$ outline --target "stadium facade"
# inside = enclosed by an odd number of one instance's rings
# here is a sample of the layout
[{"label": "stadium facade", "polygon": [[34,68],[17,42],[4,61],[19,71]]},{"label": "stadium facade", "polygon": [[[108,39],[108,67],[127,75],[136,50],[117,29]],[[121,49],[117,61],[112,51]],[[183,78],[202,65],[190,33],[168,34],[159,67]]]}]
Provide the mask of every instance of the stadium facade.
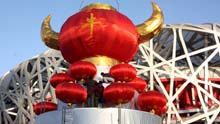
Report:
[{"label": "stadium facade", "polygon": [[[219,69],[220,63],[220,24],[204,24],[200,25],[182,24],[176,24],[174,25],[168,24],[163,26],[162,31],[148,43],[139,44],[139,49],[136,55],[130,63],[132,65],[138,70],[138,75],[143,78],[148,82],[148,89],[154,89],[163,93],[166,97],[168,101],[167,105],[168,109],[167,113],[163,116],[163,123],[180,123],[184,124],[189,123],[205,123],[209,124],[216,123],[220,123],[219,117],[220,107],[220,73]],[[35,123],[36,115],[33,110],[33,104],[48,100],[57,103],[58,101],[55,94],[54,88],[50,85],[49,80],[53,74],[65,71],[70,66],[63,58],[60,52],[55,50],[48,50],[20,64],[16,67],[4,74],[0,79],[0,119],[2,124],[14,124]],[[179,79],[184,80],[179,86]]]}]

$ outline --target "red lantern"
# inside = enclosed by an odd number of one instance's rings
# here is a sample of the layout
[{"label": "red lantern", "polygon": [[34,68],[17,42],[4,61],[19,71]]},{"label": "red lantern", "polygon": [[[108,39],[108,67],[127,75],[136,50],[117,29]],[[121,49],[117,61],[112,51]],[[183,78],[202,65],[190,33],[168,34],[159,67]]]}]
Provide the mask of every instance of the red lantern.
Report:
[{"label": "red lantern", "polygon": [[146,81],[141,78],[137,77],[131,81],[130,81],[126,83],[135,89],[140,93],[144,91],[145,91],[145,90],[147,86],[147,85]]},{"label": "red lantern", "polygon": [[129,86],[125,83],[112,83],[105,88],[107,89],[104,89],[103,96],[106,102],[112,104],[123,104],[128,102],[131,101],[134,96],[134,88],[133,88]]},{"label": "red lantern", "polygon": [[144,92],[139,95],[137,101],[137,105],[139,106],[140,110],[154,113],[156,114],[156,112],[158,112],[160,110],[166,105],[167,101],[166,97],[161,93],[157,91],[146,91],[148,92]]},{"label": "red lantern", "polygon": [[59,83],[68,82],[72,82],[70,81],[74,82],[74,79],[67,74],[65,73],[56,73],[58,74],[54,74],[50,79],[50,83],[55,89],[56,87]]},{"label": "red lantern", "polygon": [[125,63],[126,64],[121,64],[115,65],[110,68],[110,73],[115,80],[118,81],[125,81],[127,82],[133,80],[136,76],[136,70],[132,65]]},{"label": "red lantern", "polygon": [[85,61],[80,61],[73,63],[70,67],[69,69],[69,73],[71,77],[75,78],[77,80],[82,80],[82,79],[86,80],[90,78],[95,76],[97,70],[95,65],[89,62]]},{"label": "red lantern", "polygon": [[85,88],[79,84],[71,83],[70,83],[64,82],[66,83],[62,83],[58,85],[57,86],[55,92],[58,99],[66,103],[75,104],[79,104],[83,102],[87,99],[87,92]]},{"label": "red lantern", "polygon": [[155,114],[160,115],[165,114],[167,112],[168,108],[166,105],[164,106],[160,109],[155,110]]},{"label": "red lantern", "polygon": [[57,104],[50,102],[41,102],[39,103],[35,104],[37,105],[33,105],[33,108],[36,115],[39,115],[43,113],[55,110],[57,110]]},{"label": "red lantern", "polygon": [[96,9],[86,9],[75,14],[68,18],[66,22],[63,25],[59,34],[59,40],[58,44],[64,59],[71,63],[91,57],[100,56],[106,56],[118,60],[122,62],[129,62],[135,55],[138,48],[138,34],[135,26],[130,19],[125,16],[114,10]]}]

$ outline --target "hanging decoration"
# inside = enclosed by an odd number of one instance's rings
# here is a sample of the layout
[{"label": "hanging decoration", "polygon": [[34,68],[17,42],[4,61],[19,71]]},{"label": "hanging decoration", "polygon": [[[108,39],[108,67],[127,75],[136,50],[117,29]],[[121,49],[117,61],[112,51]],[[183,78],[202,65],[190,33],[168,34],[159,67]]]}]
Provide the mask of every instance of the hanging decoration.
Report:
[{"label": "hanging decoration", "polygon": [[141,78],[139,77],[134,78],[132,81],[127,82],[128,85],[132,87],[137,91],[140,93],[145,91],[145,90],[147,86],[147,82]]},{"label": "hanging decoration", "polygon": [[59,34],[53,31],[50,25],[51,16],[49,16],[44,20],[42,24],[41,33],[42,39],[47,46],[54,49],[60,50],[65,60],[66,60],[70,63],[73,63],[77,61],[92,57],[101,56],[108,57],[126,63],[132,60],[138,49],[138,44],[150,40],[154,36],[159,33],[163,24],[163,15],[161,10],[157,4],[152,3],[153,8],[153,12],[150,18],[141,24],[135,26],[130,19],[126,16],[122,14],[117,11],[112,6],[105,4],[95,3],[97,4],[91,4],[85,7],[79,12],[75,14],[68,18],[62,26]]},{"label": "hanging decoration", "polygon": [[109,72],[113,78],[117,81],[123,81],[127,82],[133,80],[136,76],[136,70],[132,65],[125,63],[123,64],[118,64],[111,67]]},{"label": "hanging decoration", "polygon": [[86,100],[87,96],[87,92],[85,88],[79,84],[74,83],[70,83],[66,82],[64,83],[62,83],[58,85],[57,86],[55,91],[57,98],[65,103],[67,103],[71,105],[72,104],[78,104],[82,103]]},{"label": "hanging decoration", "polygon": [[137,105],[139,106],[140,110],[148,112],[151,112],[155,114],[161,113],[165,113],[165,111],[163,107],[166,105],[167,101],[166,97],[161,93],[158,91],[146,91],[148,92],[144,92],[139,95],[137,101]]},{"label": "hanging decoration", "polygon": [[80,61],[76,62],[72,64],[71,65],[69,68],[68,72],[70,76],[74,78],[79,81],[82,80],[86,80],[95,76],[96,72],[97,72],[96,67],[95,65],[89,62],[85,61]]},{"label": "hanging decoration", "polygon": [[75,80],[66,73],[57,73],[53,75],[50,79],[50,83],[55,89],[57,85],[64,82],[74,82]]},{"label": "hanging decoration", "polygon": [[57,110],[57,104],[50,102],[41,102],[39,103],[38,103],[34,105],[33,104],[33,109],[36,115],[39,115],[46,112]]},{"label": "hanging decoration", "polygon": [[134,96],[134,88],[133,88],[129,86],[125,83],[112,83],[109,85],[104,89],[103,96],[105,100],[108,104],[114,104],[118,105],[126,103],[130,101],[131,101]]},{"label": "hanging decoration", "polygon": [[[128,17],[118,12],[116,9],[109,5],[99,3],[91,4],[85,7],[79,12],[69,17],[64,23],[61,28],[60,33],[53,31],[50,25],[51,16],[49,16],[43,21],[41,29],[41,37],[45,44],[49,47],[60,51],[66,61],[71,64],[67,74],[78,81],[76,82],[83,81],[93,78],[96,74],[96,66],[100,65],[111,66],[110,73],[117,82],[109,84],[104,91],[103,96],[107,103],[114,104],[121,104],[129,102],[134,96],[134,88],[123,82],[132,81],[136,76],[136,69],[132,65],[126,64],[133,59],[138,49],[139,44],[149,40],[159,33],[163,25],[163,14],[158,5],[152,2],[153,12],[150,18],[139,25],[135,26]],[[56,83],[56,94],[57,98],[66,103],[73,104],[79,104],[85,101],[87,97],[87,91],[80,85],[69,81],[61,83]],[[135,88],[141,91],[143,90],[144,84]]]}]

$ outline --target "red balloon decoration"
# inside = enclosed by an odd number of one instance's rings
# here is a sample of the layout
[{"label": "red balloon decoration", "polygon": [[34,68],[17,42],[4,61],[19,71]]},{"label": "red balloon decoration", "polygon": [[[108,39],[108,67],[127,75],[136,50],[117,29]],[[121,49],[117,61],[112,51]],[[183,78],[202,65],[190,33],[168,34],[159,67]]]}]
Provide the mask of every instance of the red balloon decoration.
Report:
[{"label": "red balloon decoration", "polygon": [[120,64],[112,66],[110,69],[110,71],[109,71],[113,78],[117,81],[125,81],[127,82],[133,80],[136,76],[136,70],[132,65],[125,63],[124,64]]},{"label": "red balloon decoration", "polygon": [[156,112],[158,113],[162,112],[159,110],[163,110],[161,109],[166,105],[167,101],[166,97],[161,93],[157,91],[146,91],[148,92],[144,92],[139,95],[137,101],[137,105],[139,106],[140,110],[154,113],[156,114]]},{"label": "red balloon decoration", "polygon": [[70,66],[69,71],[69,75],[77,80],[82,80],[82,79],[86,80],[92,77],[94,77],[97,71],[96,66],[90,62],[84,61],[79,61],[74,63]]},{"label": "red balloon decoration", "polygon": [[56,73],[58,74],[54,74],[50,79],[50,83],[55,89],[57,85],[64,82],[72,82],[70,81],[74,82],[74,79],[67,74],[65,73]]},{"label": "red balloon decoration", "polygon": [[66,60],[70,63],[85,59],[85,58],[94,57],[98,55],[113,58],[122,62],[129,62],[133,58],[136,53],[138,49],[138,34],[135,26],[130,19],[125,16],[114,10],[94,9],[88,9],[90,10],[85,10],[71,16],[67,20],[63,25],[59,34],[59,48],[65,60]]},{"label": "red balloon decoration", "polygon": [[123,104],[128,102],[131,101],[134,96],[134,88],[133,88],[129,86],[125,83],[112,83],[105,88],[107,89],[104,89],[103,96],[106,102],[110,104]]},{"label": "red balloon decoration", "polygon": [[71,83],[70,83],[64,82],[66,83],[62,83],[58,85],[57,86],[55,91],[57,98],[65,103],[78,104],[82,103],[83,102],[87,99],[87,92],[85,88],[79,84]]},{"label": "red balloon decoration", "polygon": [[57,110],[57,104],[50,102],[41,102],[39,103],[35,104],[37,105],[33,105],[33,109],[36,115],[39,115],[43,113],[55,110]]},{"label": "red balloon decoration", "polygon": [[131,81],[127,82],[128,86],[129,85],[135,89],[140,93],[144,91],[145,91],[145,90],[147,86],[147,82],[141,78],[137,77]]}]

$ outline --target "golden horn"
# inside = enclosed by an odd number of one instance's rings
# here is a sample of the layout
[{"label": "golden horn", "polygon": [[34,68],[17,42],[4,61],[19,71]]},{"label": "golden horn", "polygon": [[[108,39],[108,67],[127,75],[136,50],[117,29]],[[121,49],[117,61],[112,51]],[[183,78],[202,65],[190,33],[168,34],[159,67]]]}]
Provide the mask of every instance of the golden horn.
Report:
[{"label": "golden horn", "polygon": [[160,8],[156,3],[152,2],[153,12],[150,18],[143,23],[136,26],[138,32],[140,37],[139,36],[140,40],[139,38],[139,43],[141,43],[145,41],[147,41],[154,37],[154,36],[158,34],[161,29],[163,25],[163,19],[164,21],[163,14]]},{"label": "golden horn", "polygon": [[41,36],[42,40],[45,44],[46,45],[49,47],[53,49],[59,50],[58,41],[58,36],[59,34],[52,29],[50,24],[51,16],[52,15],[48,15],[44,20],[42,23],[41,30]]}]

